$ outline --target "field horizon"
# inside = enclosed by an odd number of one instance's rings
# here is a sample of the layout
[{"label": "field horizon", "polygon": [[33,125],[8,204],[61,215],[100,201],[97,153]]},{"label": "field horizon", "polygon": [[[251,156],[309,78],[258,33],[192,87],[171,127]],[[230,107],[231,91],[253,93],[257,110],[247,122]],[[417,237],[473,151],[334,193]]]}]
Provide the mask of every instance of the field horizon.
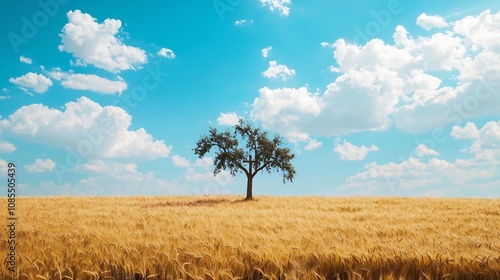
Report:
[{"label": "field horizon", "polygon": [[[476,198],[358,197],[280,196],[256,196],[252,201],[245,201],[243,196],[228,196],[211,195],[202,196],[22,197],[17,198],[16,258],[17,265],[15,274],[9,273],[5,260],[0,266],[0,276],[18,279],[489,279],[500,278],[500,199]],[[0,234],[1,254],[6,255],[7,235],[3,230]],[[6,213],[1,213],[0,217],[7,221]],[[7,201],[3,197],[0,201],[5,206]]]}]

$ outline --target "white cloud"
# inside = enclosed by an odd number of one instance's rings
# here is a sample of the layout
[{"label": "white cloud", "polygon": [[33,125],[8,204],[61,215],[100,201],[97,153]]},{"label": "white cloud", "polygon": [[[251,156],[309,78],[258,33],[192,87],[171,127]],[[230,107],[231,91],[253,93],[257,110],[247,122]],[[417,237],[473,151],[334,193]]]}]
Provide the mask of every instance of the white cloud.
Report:
[{"label": "white cloud", "polygon": [[194,166],[201,167],[208,167],[213,165],[213,159],[210,157],[203,157],[202,159],[198,158],[195,162]]},{"label": "white cloud", "polygon": [[[64,187],[69,194],[94,195],[144,195],[156,193],[175,194],[179,194],[183,189],[176,184],[157,178],[154,172],[140,172],[138,164],[132,163],[124,163],[105,160],[91,160],[87,162],[79,165],[74,169],[78,172],[91,175],[82,179],[75,183]],[[53,183],[47,182],[42,185],[42,187],[57,187]]]},{"label": "white cloud", "polygon": [[429,30],[433,28],[442,28],[447,27],[449,26],[447,22],[442,17],[438,16],[431,16],[424,13],[422,13],[417,19],[416,23],[420,26],[426,30]]},{"label": "white cloud", "polygon": [[[443,189],[447,190],[446,196],[461,196],[468,195],[481,196],[495,194],[498,198],[498,183],[500,183],[500,148],[498,144],[500,139],[500,122],[489,122],[479,129],[479,134],[471,133],[475,140],[470,150],[473,154],[472,158],[458,159],[451,161],[442,160],[435,157],[430,157],[426,160],[421,157],[412,157],[420,152],[429,155],[439,155],[436,151],[429,148],[420,146],[406,159],[398,163],[392,162],[380,165],[374,162],[365,166],[366,170],[348,178],[345,183],[340,189],[344,191],[351,190],[369,190],[371,194],[377,194],[391,192],[395,195],[400,195],[412,192],[416,194],[436,194],[434,190]],[[463,136],[468,132],[454,128],[453,134]],[[469,125],[468,131],[473,126]]]},{"label": "white cloud", "polygon": [[217,120],[218,125],[233,126],[237,124],[242,117],[238,116],[235,112],[230,112],[232,113],[221,113]]},{"label": "white cloud", "polygon": [[180,167],[186,168],[183,176],[185,181],[191,186],[193,186],[193,190],[195,194],[208,194],[212,193],[223,194],[229,194],[230,192],[227,186],[233,182],[233,178],[227,170],[221,170],[221,172],[214,176],[213,172],[210,167],[213,167],[213,161],[212,157],[205,157],[200,159],[198,158],[193,164],[187,159],[177,155],[173,155],[172,160],[174,165]]},{"label": "white cloud", "polygon": [[[453,28],[453,32],[448,32],[444,35],[440,33],[432,36],[435,42],[425,46],[425,55],[429,58],[424,66],[432,66],[433,70],[458,70],[455,87],[444,87],[428,92],[436,94],[425,104],[411,104],[401,107],[395,117],[397,125],[407,131],[423,131],[450,123],[458,123],[472,117],[482,117],[490,115],[496,115],[498,106],[500,106],[500,96],[495,94],[500,85],[500,69],[495,61],[500,60],[500,42],[496,39],[500,34],[498,27],[500,23],[500,12],[491,15],[489,10],[477,16],[469,16],[450,24]],[[408,45],[414,45],[416,42],[423,46],[422,39],[409,41]],[[457,74],[449,73],[450,77]]]},{"label": "white cloud", "polygon": [[172,161],[174,165],[178,167],[182,167],[186,168],[190,166],[190,164],[189,160],[178,155],[173,155],[172,157]]},{"label": "white cloud", "polygon": [[84,158],[125,158],[152,159],[160,157],[168,157],[171,147],[165,145],[162,141],[156,140],[142,128],[132,131],[127,130],[131,126],[132,117],[121,108],[112,106],[102,107],[86,97],[81,97],[75,102],[66,103],[64,110],[51,109],[41,104],[34,104],[21,107],[6,119],[0,120],[0,129],[8,131],[14,136],[40,144],[68,150],[68,153],[77,154]]},{"label": "white cloud", "polygon": [[0,141],[0,153],[10,153],[17,150],[17,148],[12,144],[8,142],[4,141]]},{"label": "white cloud", "polygon": [[200,172],[190,167],[191,168],[188,168],[184,175],[185,180],[189,183],[206,183],[204,184],[210,183],[218,185],[218,184],[222,184],[226,185],[232,182],[233,179],[229,172],[225,170],[222,170],[220,174],[219,172],[215,177],[211,171],[206,171]]},{"label": "white cloud", "polygon": [[267,6],[271,11],[277,10],[282,15],[288,16],[290,13],[290,9],[288,6],[291,4],[291,0],[260,0],[260,1],[263,6]]},{"label": "white cloud", "polygon": [[497,122],[491,121],[485,124],[481,129],[477,129],[474,123],[469,122],[462,128],[458,126],[454,126],[450,135],[457,139],[472,139],[474,140],[470,148],[469,147],[470,152],[476,153],[481,157],[489,157],[493,153],[497,153],[500,157],[500,121]]},{"label": "white cloud", "polygon": [[[389,116],[394,110],[404,84],[397,71],[379,66],[366,67],[367,62],[372,61],[376,56],[375,49],[393,54],[394,50],[383,50],[387,47],[380,41],[374,40],[362,49],[354,45],[348,45],[342,39],[335,43],[336,48],[335,55],[340,65],[340,70],[346,72],[330,84],[322,96],[310,94],[306,91],[299,94],[277,94],[262,96],[265,91],[261,90],[261,95],[254,103],[253,112],[258,110],[259,114],[253,114],[257,119],[261,120],[266,128],[277,130],[276,125],[271,125],[271,120],[277,118],[282,119],[285,115],[289,121],[280,126],[291,132],[302,134],[305,141],[309,135],[320,136],[330,136],[344,134],[364,130],[383,130],[390,126]],[[312,101],[306,110],[313,108],[318,108],[308,112],[287,106],[283,107],[267,106],[263,109],[261,100],[265,99],[269,100],[265,103],[274,104],[281,104],[292,98],[306,99]],[[393,59],[393,63],[401,63],[401,59]],[[295,104],[295,102],[285,102],[289,104]],[[263,114],[262,110],[270,110]],[[274,91],[280,92],[281,88]],[[355,63],[361,66],[351,65]],[[297,92],[294,88],[291,92]],[[313,107],[311,103],[316,103]],[[291,125],[291,121],[296,123]]]},{"label": "white cloud", "polygon": [[52,86],[52,81],[48,78],[41,74],[38,74],[30,72],[20,77],[14,78],[10,78],[9,81],[10,82],[24,89],[29,88],[33,90],[37,93],[43,93],[47,91],[50,86]]},{"label": "white cloud", "polygon": [[[500,68],[497,63],[500,59],[500,41],[492,38],[499,38],[500,11],[496,15],[486,11],[477,16],[467,17],[461,20],[449,23],[447,30],[413,38],[403,26],[397,26],[394,35],[394,45],[379,39],[372,39],[364,45],[351,44],[340,38],[333,44],[334,50],[333,54],[336,64],[329,69],[339,73],[322,93],[312,94],[306,91],[301,94],[276,94],[279,92],[303,92],[297,89],[281,88],[272,90],[275,94],[268,94],[269,90],[261,89],[259,97],[255,99],[251,114],[255,120],[260,120],[265,128],[273,130],[283,135],[295,135],[295,140],[305,141],[311,137],[344,135],[361,131],[383,131],[394,125],[402,131],[414,133],[421,133],[453,123],[459,123],[470,118],[497,115],[500,104],[500,95],[495,94],[500,87]],[[297,108],[292,98],[299,100],[314,100],[319,110],[310,111]]]},{"label": "white cloud", "polygon": [[20,62],[28,64],[32,64],[32,59],[28,57],[25,57],[21,55],[20,58]]},{"label": "white cloud", "polygon": [[471,139],[478,138],[479,136],[479,132],[476,127],[474,123],[470,122],[467,122],[465,126],[465,127],[462,128],[458,126],[454,126],[450,135],[456,139]]},{"label": "white cloud", "polygon": [[244,20],[239,20],[235,21],[235,25],[238,26],[244,25],[245,24],[249,24],[253,23],[253,19],[249,20],[243,19]]},{"label": "white cloud", "polygon": [[436,156],[440,154],[436,151],[427,147],[426,145],[421,144],[417,146],[417,147],[415,150],[415,154],[419,157],[432,156]]},{"label": "white cloud", "polygon": [[178,155],[174,155],[173,157],[172,155],[172,161],[175,166],[180,167],[189,168],[196,167],[200,167],[207,168],[213,165],[213,161],[212,157],[205,157],[196,159],[195,163],[193,164],[186,158],[182,157]]},{"label": "white cloud", "polygon": [[487,50],[495,49],[495,50],[498,55],[500,44],[500,40],[498,40],[500,33],[500,11],[493,15],[490,10],[486,10],[477,16],[468,16],[453,23],[453,30],[455,33],[465,37],[467,43],[472,44],[472,49],[481,48]]},{"label": "white cloud", "polygon": [[331,66],[328,68],[330,72],[336,73],[340,73],[341,72],[339,68],[332,66]]},{"label": "white cloud", "polygon": [[307,88],[303,87],[298,89],[293,88],[271,89],[264,87],[259,90],[259,97],[256,98],[252,106],[251,117],[262,122],[264,128],[268,128],[294,141],[305,141],[310,137],[302,131],[305,126],[321,112],[321,106],[319,97],[313,94],[308,92]]},{"label": "white cloud", "polygon": [[1,176],[5,176],[6,173],[7,175],[7,171],[8,163],[4,160],[0,159],[0,171],[2,175],[0,175]]},{"label": "white cloud", "polygon": [[62,80],[61,85],[65,88],[80,90],[84,90],[96,92],[106,94],[113,94],[117,93],[120,94],[127,89],[127,85],[124,81],[120,80],[113,81],[98,76],[93,74],[81,74],[65,73],[58,71],[53,71],[48,75],[57,80]]},{"label": "white cloud", "polygon": [[264,88],[260,90],[260,96],[255,99],[251,115],[255,118],[263,122],[264,127],[275,131],[288,137],[292,134],[299,135],[302,140],[308,139],[310,135],[317,136],[331,136],[366,130],[383,130],[390,126],[389,115],[393,112],[393,108],[398,101],[398,90],[405,85],[397,76],[397,72],[379,68],[378,71],[362,70],[349,72],[340,77],[333,83],[329,85],[327,91],[321,96],[307,92],[307,88],[295,89],[286,88],[271,90]]},{"label": "white cloud", "polygon": [[261,74],[265,77],[270,78],[282,78],[280,79],[285,80],[288,78],[296,74],[294,69],[290,69],[285,65],[279,64],[278,65],[276,61],[270,61],[269,64],[269,68]]},{"label": "white cloud", "polygon": [[268,46],[268,47],[263,48],[261,51],[263,57],[266,58],[268,57],[269,53],[272,49],[272,46]]},{"label": "white cloud", "polygon": [[34,163],[27,165],[24,166],[28,173],[39,173],[52,171],[55,167],[55,163],[52,160],[48,159],[36,159]]},{"label": "white cloud", "polygon": [[[68,186],[64,186],[68,195],[75,195],[75,194],[87,196],[136,196],[165,194],[166,195],[179,195],[185,192],[184,188],[175,183],[157,178],[155,172],[137,172],[133,173],[123,174],[117,177],[104,174],[94,174]],[[57,185],[48,183],[48,186],[44,186],[44,188],[61,188]],[[60,191],[58,189],[56,195],[60,195]]]},{"label": "white cloud", "polygon": [[161,56],[165,57],[169,59],[174,59],[176,56],[174,52],[170,49],[166,48],[161,48],[158,52],[157,54]]},{"label": "white cloud", "polygon": [[125,174],[135,174],[137,171],[137,165],[134,163],[119,163],[111,162],[100,160],[90,160],[89,162],[76,166],[75,170],[80,171],[88,171],[88,172],[104,174],[112,176],[116,178],[122,176]]},{"label": "white cloud", "polygon": [[193,167],[189,167],[184,175],[187,182],[192,183],[192,182],[203,183],[213,183],[219,185],[227,185],[233,182],[233,178],[229,172],[230,171],[223,170],[214,177],[213,172],[205,169],[204,171],[196,171]]},{"label": "white cloud", "polygon": [[307,151],[311,151],[316,149],[322,146],[322,142],[320,142],[315,139],[311,139],[307,140],[309,141],[307,145],[306,145],[304,149]]},{"label": "white cloud", "polygon": [[322,42],[320,43],[322,47],[329,47],[332,45],[330,43],[326,42]]},{"label": "white cloud", "polygon": [[369,148],[363,145],[360,147],[358,147],[349,142],[345,140],[344,140],[342,144],[341,145],[338,141],[335,145],[334,151],[338,153],[340,156],[342,160],[351,160],[349,161],[358,160],[363,160],[370,151],[378,151],[378,147],[371,145]]},{"label": "white cloud", "polygon": [[99,24],[90,14],[83,13],[79,10],[67,12],[68,22],[64,27],[60,35],[62,44],[59,46],[59,50],[72,53],[75,58],[81,60],[80,64],[91,64],[97,67],[112,72],[117,72],[136,68],[147,62],[145,51],[139,48],[125,45],[119,37],[121,26],[121,21],[114,19],[107,19],[102,23]]}]

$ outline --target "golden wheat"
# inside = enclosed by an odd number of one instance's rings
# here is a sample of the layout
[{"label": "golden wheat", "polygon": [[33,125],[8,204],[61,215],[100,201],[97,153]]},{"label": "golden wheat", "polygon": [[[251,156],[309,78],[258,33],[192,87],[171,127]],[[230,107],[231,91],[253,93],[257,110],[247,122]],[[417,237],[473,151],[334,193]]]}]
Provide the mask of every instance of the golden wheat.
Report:
[{"label": "golden wheat", "polygon": [[[185,197],[22,197],[17,200],[17,270],[15,275],[8,273],[6,262],[0,263],[0,277],[20,279],[456,279],[500,279],[500,199],[368,198],[284,197],[260,197],[253,201],[242,202],[240,198],[231,196],[207,198]],[[1,254],[6,257],[7,239],[5,231],[0,231]],[[2,212],[0,219],[7,220],[6,214]],[[7,205],[3,198],[0,205]]]}]

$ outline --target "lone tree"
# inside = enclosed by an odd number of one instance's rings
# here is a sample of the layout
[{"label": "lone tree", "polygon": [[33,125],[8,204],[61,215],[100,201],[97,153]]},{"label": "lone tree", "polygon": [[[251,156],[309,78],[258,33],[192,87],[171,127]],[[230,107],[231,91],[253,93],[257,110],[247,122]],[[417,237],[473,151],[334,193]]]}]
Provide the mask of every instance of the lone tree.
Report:
[{"label": "lone tree", "polygon": [[[269,139],[267,132],[263,132],[258,128],[254,128],[248,123],[240,119],[238,124],[235,125],[233,133],[229,130],[219,133],[216,128],[210,127],[208,136],[202,136],[197,142],[196,146],[193,150],[195,154],[202,158],[213,148],[217,149],[214,163],[215,167],[214,172],[214,176],[223,170],[228,170],[231,175],[235,176],[237,172],[243,172],[247,178],[247,191],[246,200],[252,200],[252,181],[256,174],[260,171],[266,170],[269,174],[273,171],[282,172],[284,184],[287,180],[293,183],[293,179],[296,172],[290,161],[296,156],[291,153],[290,149],[281,147],[284,139],[276,134],[273,139]],[[246,141],[245,147],[240,147],[239,139]],[[248,169],[244,166],[248,163]]]}]

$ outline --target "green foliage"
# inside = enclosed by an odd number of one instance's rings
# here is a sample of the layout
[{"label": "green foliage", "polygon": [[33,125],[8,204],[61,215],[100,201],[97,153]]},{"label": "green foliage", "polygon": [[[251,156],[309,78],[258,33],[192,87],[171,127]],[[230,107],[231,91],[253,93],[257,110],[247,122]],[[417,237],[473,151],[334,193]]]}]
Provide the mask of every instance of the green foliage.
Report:
[{"label": "green foliage", "polygon": [[[283,176],[283,184],[287,181],[293,182],[293,178],[296,173],[291,161],[295,156],[289,148],[282,147],[284,143],[282,137],[275,135],[272,139],[268,138],[268,133],[257,128],[253,128],[251,124],[240,119],[239,123],[235,126],[233,131],[227,130],[223,132],[218,132],[216,128],[210,128],[208,135],[203,136],[197,141],[196,148],[193,149],[194,153],[201,158],[210,152],[212,148],[216,148],[214,163],[215,167],[214,171],[214,175],[218,174],[221,170],[227,170],[233,176],[242,171],[250,181],[259,171],[276,172],[281,172]],[[246,168],[242,162],[252,156],[252,168]],[[245,146],[240,148],[240,142],[245,142]]]}]

